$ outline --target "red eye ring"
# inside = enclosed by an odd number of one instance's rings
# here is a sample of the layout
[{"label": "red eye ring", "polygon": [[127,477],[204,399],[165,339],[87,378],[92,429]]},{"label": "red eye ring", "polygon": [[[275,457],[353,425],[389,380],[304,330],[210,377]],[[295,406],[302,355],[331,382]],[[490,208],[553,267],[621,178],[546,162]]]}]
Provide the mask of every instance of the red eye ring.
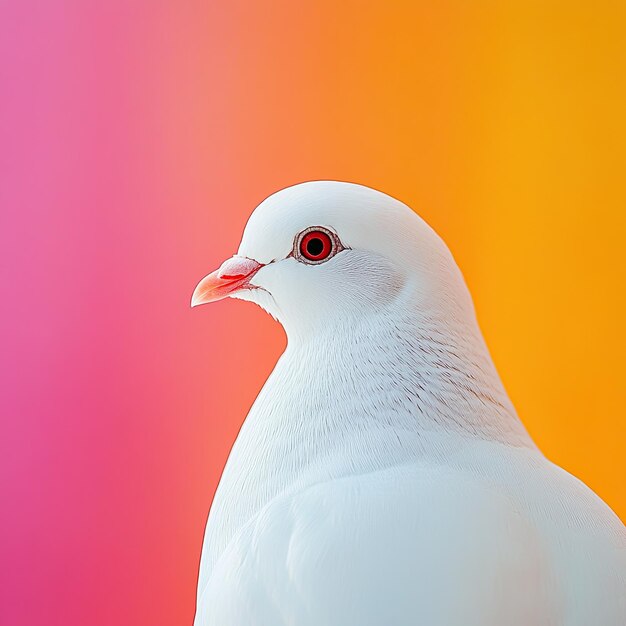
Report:
[{"label": "red eye ring", "polygon": [[299,247],[300,254],[306,259],[313,263],[321,262],[329,257],[333,251],[333,240],[327,232],[320,230],[311,230],[303,235],[300,240]]}]

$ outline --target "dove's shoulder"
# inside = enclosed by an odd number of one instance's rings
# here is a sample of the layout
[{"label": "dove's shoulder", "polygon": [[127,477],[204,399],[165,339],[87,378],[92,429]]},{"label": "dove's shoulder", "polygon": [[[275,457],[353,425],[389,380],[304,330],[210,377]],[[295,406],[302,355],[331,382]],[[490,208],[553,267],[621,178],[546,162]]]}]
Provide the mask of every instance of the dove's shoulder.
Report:
[{"label": "dove's shoulder", "polygon": [[[239,532],[219,559],[199,608],[200,624],[287,624],[364,625],[406,623],[407,616],[415,616],[416,623],[480,625],[499,624],[502,613],[521,616],[519,624],[538,623],[532,611],[544,611],[553,601],[544,594],[549,567],[536,530],[501,489],[451,467],[414,464],[318,483],[296,493],[275,498]],[[523,588],[525,593],[506,597],[506,606],[495,606],[491,581]]]},{"label": "dove's shoulder", "polygon": [[215,624],[324,625],[406,623],[407,616],[415,616],[416,623],[477,625],[580,624],[599,614],[606,626],[621,625],[626,619],[626,557],[623,525],[591,490],[535,452],[505,451],[500,455],[478,448],[456,466],[422,463],[408,464],[320,483],[273,499],[239,531],[219,559],[198,608],[197,626]]}]

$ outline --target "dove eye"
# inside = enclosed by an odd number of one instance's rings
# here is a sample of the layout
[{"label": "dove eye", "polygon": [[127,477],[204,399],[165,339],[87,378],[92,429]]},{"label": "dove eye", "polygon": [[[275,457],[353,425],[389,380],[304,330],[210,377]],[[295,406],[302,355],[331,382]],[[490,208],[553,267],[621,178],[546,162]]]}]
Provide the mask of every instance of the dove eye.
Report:
[{"label": "dove eye", "polygon": [[343,249],[343,247],[335,234],[328,230],[322,227],[312,227],[299,234],[296,238],[293,255],[299,260],[308,264],[317,264],[327,260]]}]

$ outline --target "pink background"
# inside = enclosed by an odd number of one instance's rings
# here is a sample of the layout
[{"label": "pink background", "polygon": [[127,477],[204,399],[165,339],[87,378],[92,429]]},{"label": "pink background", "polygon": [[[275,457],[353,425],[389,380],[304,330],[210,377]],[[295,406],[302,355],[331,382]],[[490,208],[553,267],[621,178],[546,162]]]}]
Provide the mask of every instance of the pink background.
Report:
[{"label": "pink background", "polygon": [[545,452],[593,486],[621,515],[625,514],[623,388],[623,246],[624,52],[620,3],[533,3],[397,2],[258,2],[26,0],[0,3],[0,285],[2,294],[0,483],[1,489],[0,622],[11,626],[189,624],[193,615],[197,566],[206,514],[222,467],[243,418],[285,343],[281,329],[251,304],[229,301],[191,311],[188,300],[197,281],[235,251],[248,214],[263,197],[288,184],[319,177],[353,180],[386,190],[413,205],[447,239],[471,286],[489,345],[522,417]]}]

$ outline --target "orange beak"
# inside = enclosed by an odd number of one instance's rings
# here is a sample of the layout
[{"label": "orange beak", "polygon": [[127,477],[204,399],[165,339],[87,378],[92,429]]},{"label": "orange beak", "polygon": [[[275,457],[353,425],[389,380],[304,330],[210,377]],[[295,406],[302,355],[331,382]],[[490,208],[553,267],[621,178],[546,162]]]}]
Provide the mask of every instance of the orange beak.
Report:
[{"label": "orange beak", "polygon": [[240,290],[256,288],[249,282],[264,265],[254,260],[243,257],[233,256],[222,264],[220,268],[206,276],[198,283],[192,295],[191,306],[193,307],[203,304],[220,300]]}]

